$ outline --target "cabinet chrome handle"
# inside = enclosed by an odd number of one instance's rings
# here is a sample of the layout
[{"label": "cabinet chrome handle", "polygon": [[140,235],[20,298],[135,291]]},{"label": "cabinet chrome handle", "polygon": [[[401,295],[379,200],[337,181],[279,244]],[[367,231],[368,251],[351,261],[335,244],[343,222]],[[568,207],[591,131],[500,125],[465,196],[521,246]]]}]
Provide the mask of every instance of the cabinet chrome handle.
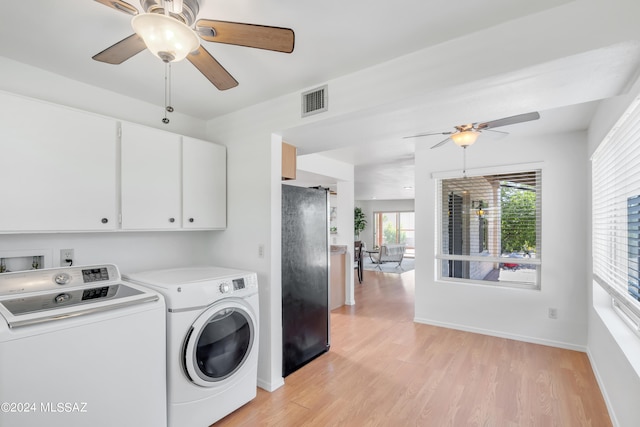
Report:
[{"label": "cabinet chrome handle", "polygon": [[189,218],[189,222],[192,223],[194,222],[194,218]]},{"label": "cabinet chrome handle", "polygon": [[169,222],[172,223],[176,222],[175,221],[175,218],[171,217],[170,219],[169,217]]},{"label": "cabinet chrome handle", "polygon": [[101,222],[104,224],[108,223],[108,219],[107,218],[103,218],[102,217]]}]

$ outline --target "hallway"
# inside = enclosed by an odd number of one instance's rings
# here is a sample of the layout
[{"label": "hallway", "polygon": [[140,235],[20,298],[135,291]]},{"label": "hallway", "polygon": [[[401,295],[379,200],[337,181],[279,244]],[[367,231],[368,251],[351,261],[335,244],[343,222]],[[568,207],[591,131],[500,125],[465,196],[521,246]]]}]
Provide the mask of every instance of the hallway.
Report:
[{"label": "hallway", "polygon": [[257,398],[219,422],[215,426],[446,426],[610,426],[611,422],[586,354],[578,352],[413,323],[414,273],[388,274],[365,271],[363,284],[356,285],[356,306],[344,306],[331,313],[331,350],[285,379],[285,386],[272,393],[259,389]]}]

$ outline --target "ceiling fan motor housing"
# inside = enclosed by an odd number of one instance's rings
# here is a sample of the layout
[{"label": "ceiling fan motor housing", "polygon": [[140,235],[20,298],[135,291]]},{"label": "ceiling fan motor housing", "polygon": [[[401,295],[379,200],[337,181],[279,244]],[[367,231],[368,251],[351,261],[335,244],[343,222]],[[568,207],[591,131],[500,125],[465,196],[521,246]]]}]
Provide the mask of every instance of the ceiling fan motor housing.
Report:
[{"label": "ceiling fan motor housing", "polygon": [[[195,21],[199,11],[199,4],[197,0],[183,0],[183,8],[180,14],[169,13],[170,16],[181,21],[188,26],[192,26]],[[163,0],[140,0],[141,6],[144,11],[148,13],[155,13],[164,14],[164,9]]]}]

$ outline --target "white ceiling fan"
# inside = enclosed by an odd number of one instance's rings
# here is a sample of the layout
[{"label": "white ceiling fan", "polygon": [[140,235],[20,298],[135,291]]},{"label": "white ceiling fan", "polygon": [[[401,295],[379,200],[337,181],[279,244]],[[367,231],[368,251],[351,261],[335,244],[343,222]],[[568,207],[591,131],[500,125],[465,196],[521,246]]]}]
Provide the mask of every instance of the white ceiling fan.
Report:
[{"label": "white ceiling fan", "polygon": [[[432,149],[442,146],[451,140],[457,145],[465,148],[475,143],[482,131],[494,131],[495,128],[539,119],[540,115],[537,111],[508,117],[481,123],[472,123],[455,126],[455,131],[428,133],[424,133],[403,137],[406,138],[415,138],[434,135],[448,135],[445,139],[431,147]],[[506,133],[507,132],[495,131],[496,132]]]},{"label": "white ceiling fan", "polygon": [[218,90],[226,90],[239,85],[235,78],[200,44],[199,39],[207,41],[261,49],[291,54],[294,48],[294,31],[288,28],[206,19],[196,19],[199,11],[199,0],[140,0],[140,5],[143,13],[139,13],[137,8],[122,0],[95,0],[103,5],[132,16],[132,25],[135,33],[127,37],[93,56],[94,60],[111,64],[120,64],[146,49],[166,63],[188,59]]}]

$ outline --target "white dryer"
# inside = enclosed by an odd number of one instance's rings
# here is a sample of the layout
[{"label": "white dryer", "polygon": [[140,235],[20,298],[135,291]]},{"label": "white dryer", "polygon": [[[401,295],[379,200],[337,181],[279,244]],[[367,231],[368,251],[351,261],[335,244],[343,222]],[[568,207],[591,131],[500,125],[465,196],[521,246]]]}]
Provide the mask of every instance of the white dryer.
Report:
[{"label": "white dryer", "polygon": [[125,275],[128,281],[152,288],[163,294],[167,305],[167,367],[168,425],[178,427],[207,427],[256,397],[258,352],[259,316],[258,286],[256,273],[209,266],[149,271]]}]

